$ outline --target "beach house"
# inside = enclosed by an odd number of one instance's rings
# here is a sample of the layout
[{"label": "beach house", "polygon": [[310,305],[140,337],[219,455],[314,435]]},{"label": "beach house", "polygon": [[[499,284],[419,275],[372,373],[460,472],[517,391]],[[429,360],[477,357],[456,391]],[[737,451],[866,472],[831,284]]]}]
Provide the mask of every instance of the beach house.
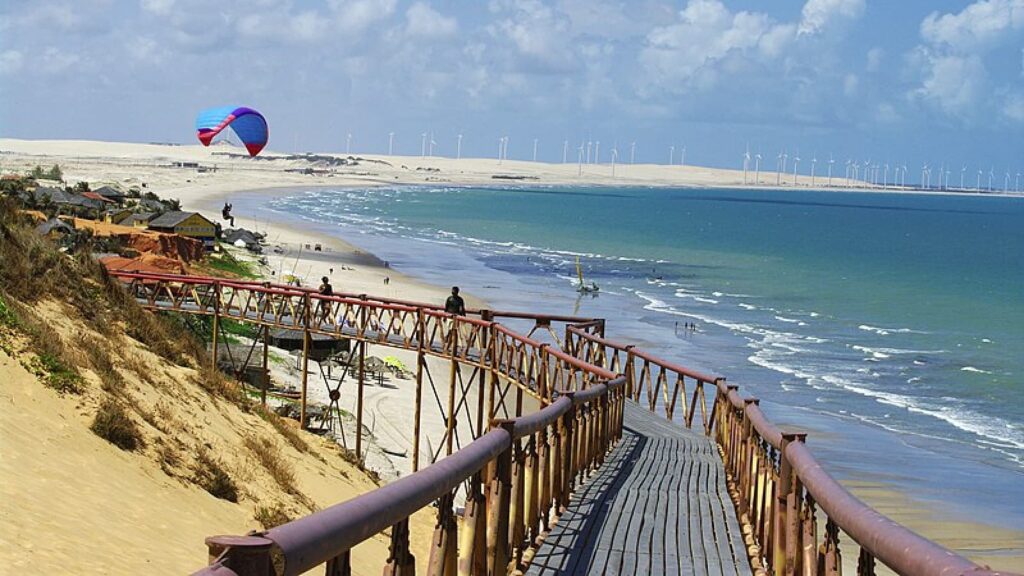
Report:
[{"label": "beach house", "polygon": [[197,212],[171,211],[165,213],[150,221],[147,229],[161,232],[170,233],[197,239],[202,241],[207,250],[212,250],[216,235],[216,228],[214,223]]}]

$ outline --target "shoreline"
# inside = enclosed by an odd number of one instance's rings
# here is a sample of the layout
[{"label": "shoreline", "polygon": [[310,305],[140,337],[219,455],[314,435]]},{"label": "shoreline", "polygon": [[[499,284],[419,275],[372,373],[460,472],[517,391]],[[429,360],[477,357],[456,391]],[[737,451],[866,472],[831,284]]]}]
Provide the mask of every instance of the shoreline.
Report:
[{"label": "shoreline", "polygon": [[[370,179],[353,174],[335,178],[317,178],[277,172],[271,177],[263,170],[249,174],[233,174],[215,181],[191,182],[195,171],[169,171],[150,164],[124,166],[113,159],[108,162],[91,162],[83,156],[75,156],[76,165],[66,171],[69,180],[109,181],[109,178],[90,178],[96,175],[109,176],[110,165],[139,176],[146,166],[153,167],[148,180],[156,185],[151,189],[163,197],[178,197],[184,207],[200,210],[218,216],[219,204],[234,195],[262,199],[289,189],[338,188],[397,185],[504,186],[590,186],[709,187],[714,185],[703,183],[639,183],[624,179],[595,183],[583,181],[516,181],[467,179],[460,183],[447,181]],[[864,474],[862,478],[844,480],[843,484],[873,507],[897,521],[976,560],[1001,568],[1020,568],[1024,563],[1024,531],[1016,531],[965,519],[960,515],[946,515],[936,504],[916,500],[887,483]],[[307,230],[279,220],[257,221],[257,227],[277,237],[274,241],[301,245],[318,242],[332,250],[324,253],[344,258],[366,258],[366,263],[353,264],[353,273],[344,275],[349,284],[337,284],[335,290],[383,293],[383,276],[390,276],[403,295],[394,297],[413,299],[404,294],[415,292],[428,302],[447,297],[447,290],[397,270],[374,263],[374,255],[341,235],[327,233],[321,230]],[[965,193],[930,191],[902,191],[865,188],[832,188],[828,191],[983,196],[1004,196],[1000,193]],[[329,268],[329,262],[300,256],[292,268],[309,266],[308,275],[318,278],[313,269]],[[770,191],[812,189],[802,187],[748,186],[720,183],[719,188],[741,188]],[[496,164],[494,160],[446,160],[452,162],[470,162]],[[439,163],[438,159],[411,158],[410,163],[419,160],[426,164]],[[530,163],[506,162],[498,171],[513,165]],[[238,224],[244,227],[249,218],[241,217]],[[8,141],[0,140],[0,149],[6,149]],[[62,156],[50,156],[59,161]],[[189,147],[161,147],[171,149]],[[569,165],[575,173],[576,165]]]}]

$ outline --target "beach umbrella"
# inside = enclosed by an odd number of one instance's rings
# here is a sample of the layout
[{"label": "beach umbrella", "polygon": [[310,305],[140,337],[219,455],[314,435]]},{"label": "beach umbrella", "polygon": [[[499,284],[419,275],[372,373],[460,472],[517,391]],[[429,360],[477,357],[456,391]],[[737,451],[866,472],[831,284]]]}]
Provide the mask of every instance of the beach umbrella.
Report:
[{"label": "beach umbrella", "polygon": [[399,371],[403,372],[407,371],[404,363],[394,356],[386,356],[383,360],[387,366],[391,367]]}]

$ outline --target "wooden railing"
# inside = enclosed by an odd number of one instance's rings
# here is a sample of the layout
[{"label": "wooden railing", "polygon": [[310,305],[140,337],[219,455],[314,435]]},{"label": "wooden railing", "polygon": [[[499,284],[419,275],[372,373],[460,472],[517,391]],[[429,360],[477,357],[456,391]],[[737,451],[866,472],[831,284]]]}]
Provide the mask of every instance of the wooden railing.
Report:
[{"label": "wooden railing", "polygon": [[[855,567],[858,576],[876,575],[876,561],[898,574],[910,576],[1010,574],[990,571],[919,535],[883,515],[856,498],[825,471],[806,445],[806,434],[783,432],[767,419],[755,398],[741,398],[737,386],[727,384],[725,378],[706,375],[658,358],[627,345],[569,326],[568,351],[589,362],[625,374],[627,396],[646,404],[649,409],[690,429],[699,411],[705,434],[713,435],[725,465],[730,493],[736,507],[754,574],[772,574],[776,576],[834,576],[842,574],[841,534],[857,545]],[[713,397],[712,411],[708,413],[705,397]],[[688,383],[692,383],[690,402],[686,403]]]},{"label": "wooden railing", "polygon": [[[429,567],[429,574],[507,574],[524,566],[533,544],[556,520],[576,485],[595,469],[622,434],[623,403],[629,398],[689,429],[696,423],[716,441],[727,472],[729,490],[738,513],[752,567],[756,574],[833,576],[842,573],[841,534],[858,544],[857,575],[874,575],[876,560],[902,575],[998,575],[898,525],[854,497],[825,472],[807,448],[804,434],[783,432],[768,421],[754,398],[744,399],[724,378],[706,375],[604,337],[603,320],[480,310],[467,317],[447,315],[437,306],[347,294],[322,296],[310,290],[278,285],[167,275],[116,273],[136,298],[150,309],[190,313],[259,324],[414,350],[423,355],[449,358],[453,365],[447,414],[448,456],[418,471],[420,377],[417,373],[417,406],[413,474],[361,496],[265,532],[208,538],[210,565],[196,574],[299,574],[325,563],[328,575],[349,574],[349,552],[356,544],[390,528],[391,548],[384,574],[407,575],[416,572],[409,546],[408,516],[435,502],[437,518]],[[452,450],[456,363],[490,374],[486,414],[490,430],[459,450]],[[517,395],[515,417],[497,418],[497,406],[508,399],[499,390],[506,381]],[[520,334],[494,321],[498,317],[534,322],[529,335]],[[455,519],[455,496],[458,489],[466,496],[461,532]],[[521,410],[523,395],[534,397],[540,409],[525,416]],[[530,337],[540,329],[554,336],[556,347]],[[562,342],[552,327],[554,321],[566,324]]]}]

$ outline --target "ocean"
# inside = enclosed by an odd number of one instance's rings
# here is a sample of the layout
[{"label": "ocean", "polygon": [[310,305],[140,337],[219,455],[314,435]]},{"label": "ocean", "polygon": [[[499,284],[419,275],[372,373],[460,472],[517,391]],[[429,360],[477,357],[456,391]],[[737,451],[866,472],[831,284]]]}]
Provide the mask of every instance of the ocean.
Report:
[{"label": "ocean", "polygon": [[[947,513],[1018,528],[1024,524],[1024,276],[1024,198],[812,191],[587,187],[574,188],[421,186],[294,190],[270,201],[253,197],[246,210],[302,221],[304,227],[338,235],[385,259],[401,271],[440,285],[457,285],[501,309],[524,309],[607,318],[609,338],[634,342],[670,360],[727,378],[747,396],[756,396],[773,422],[808,430],[810,445],[829,471],[841,479],[879,480],[942,507]],[[580,296],[574,289],[577,256],[587,279],[601,285],[599,296]]]}]

